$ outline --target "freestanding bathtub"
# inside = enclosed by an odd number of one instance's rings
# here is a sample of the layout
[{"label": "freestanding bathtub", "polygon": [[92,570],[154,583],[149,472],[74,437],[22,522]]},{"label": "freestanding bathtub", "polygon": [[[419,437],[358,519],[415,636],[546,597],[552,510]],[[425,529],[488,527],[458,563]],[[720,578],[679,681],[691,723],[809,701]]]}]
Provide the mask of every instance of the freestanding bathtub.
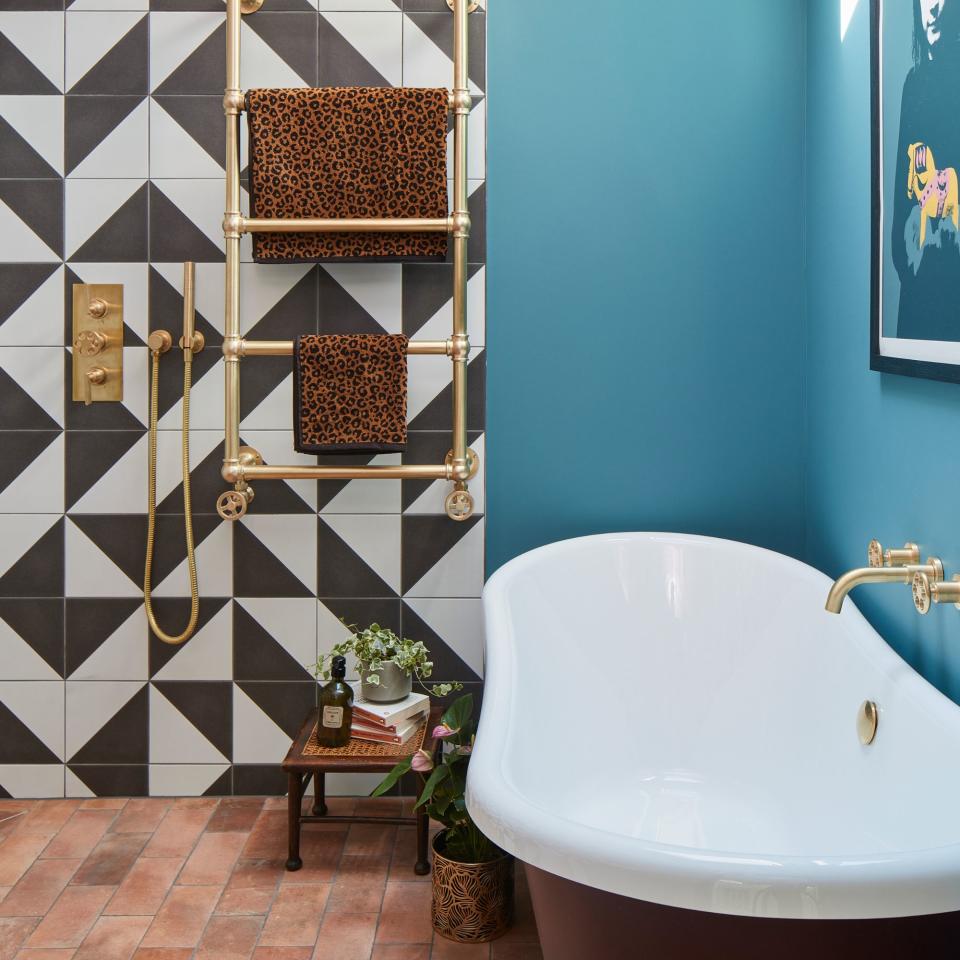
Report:
[{"label": "freestanding bathtub", "polygon": [[[735,960],[927,958],[960,956],[960,709],[918,675],[887,646],[848,599],[840,616],[823,611],[830,580],[812,568],[784,556],[734,542],[685,535],[628,533],[588,537],[539,548],[504,565],[485,587],[486,683],[479,733],[469,772],[467,808],[486,834],[526,864],[545,960],[669,960],[699,957]],[[880,707],[874,743],[862,746],[856,724],[859,707],[869,699]]]}]

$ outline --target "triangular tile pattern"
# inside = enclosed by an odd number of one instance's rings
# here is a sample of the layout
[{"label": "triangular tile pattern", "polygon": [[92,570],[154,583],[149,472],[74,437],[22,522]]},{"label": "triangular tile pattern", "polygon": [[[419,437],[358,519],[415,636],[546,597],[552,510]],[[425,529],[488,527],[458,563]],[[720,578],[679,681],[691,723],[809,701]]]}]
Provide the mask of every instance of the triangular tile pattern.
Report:
[{"label": "triangular tile pattern", "polygon": [[[213,510],[222,482],[222,216],[224,37],[222,0],[151,0],[150,7],[74,0],[63,9],[0,11],[0,437],[6,455],[0,474],[0,740],[0,796],[195,795],[284,789],[277,765],[317,695],[309,665],[347,633],[346,623],[380,623],[429,643],[439,679],[459,679],[478,689],[483,670],[478,611],[483,572],[482,473],[473,484],[479,513],[465,524],[453,524],[440,512],[449,484],[390,481],[259,482],[252,512],[237,525],[222,524]],[[442,0],[369,0],[334,4],[280,0],[242,24],[243,85],[449,85],[452,22]],[[142,603],[149,330],[163,327],[179,335],[182,260],[198,261],[197,322],[209,348],[195,358],[191,475],[201,594],[199,628],[187,643],[173,648],[151,635]],[[336,264],[270,266],[242,263],[242,332],[256,339],[291,339],[301,333],[394,333],[432,340],[450,335],[451,264]],[[125,284],[124,402],[86,407],[71,400],[71,286],[81,281]],[[181,367],[175,350],[161,365],[159,503],[154,609],[165,630],[180,630],[188,615],[179,453]],[[244,361],[241,436],[271,463],[315,462],[292,452],[290,359],[281,357]],[[450,363],[444,357],[414,357],[410,363],[410,441],[404,456],[321,458],[321,462],[436,462],[450,446]],[[469,443],[483,454],[485,184],[470,181],[471,236],[468,303],[471,339]],[[485,16],[471,17],[473,111],[471,136],[482,135]],[[482,142],[471,149],[471,176],[483,177]]]}]

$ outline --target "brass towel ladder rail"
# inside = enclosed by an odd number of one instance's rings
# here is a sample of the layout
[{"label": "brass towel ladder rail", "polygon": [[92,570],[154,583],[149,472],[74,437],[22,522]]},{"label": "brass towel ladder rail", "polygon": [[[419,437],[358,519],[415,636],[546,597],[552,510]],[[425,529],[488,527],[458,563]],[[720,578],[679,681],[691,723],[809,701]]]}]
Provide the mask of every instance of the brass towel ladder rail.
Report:
[{"label": "brass towel ladder rail", "polygon": [[[476,8],[476,0],[446,0],[454,15],[454,77],[448,105],[454,115],[453,210],[444,219],[256,219],[243,216],[240,201],[240,118],[246,100],[240,86],[240,16],[260,9],[264,0],[226,0],[226,88],[223,102],[226,119],[226,210],[223,223],[226,251],[225,314],[223,349],[225,368],[225,447],[222,477],[235,487],[218,498],[217,509],[222,518],[235,521],[245,514],[254,494],[249,482],[258,479],[390,479],[447,480],[455,484],[445,503],[447,515],[458,522],[471,517],[475,503],[466,486],[479,467],[477,454],[467,446],[467,366],[471,350],[467,331],[467,251],[470,229],[467,188],[467,126],[471,103],[468,79],[468,14]],[[451,235],[453,246],[453,320],[451,337],[441,341],[410,341],[409,355],[446,355],[452,362],[453,415],[451,448],[443,464],[434,465],[347,466],[267,465],[255,449],[240,446],[240,362],[245,357],[293,355],[293,341],[250,341],[239,335],[240,245],[242,234],[256,232],[443,232]]]}]

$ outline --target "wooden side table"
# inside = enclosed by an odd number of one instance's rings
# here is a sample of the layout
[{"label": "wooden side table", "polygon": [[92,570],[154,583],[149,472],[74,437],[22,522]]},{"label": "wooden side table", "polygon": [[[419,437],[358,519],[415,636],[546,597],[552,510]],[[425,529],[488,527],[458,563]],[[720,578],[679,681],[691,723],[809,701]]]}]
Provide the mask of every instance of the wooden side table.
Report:
[{"label": "wooden side table", "polygon": [[[307,717],[282,764],[282,768],[288,775],[288,832],[289,846],[286,870],[297,871],[303,866],[299,851],[301,824],[313,822],[417,825],[417,857],[414,867],[415,874],[424,875],[431,871],[427,853],[429,818],[425,812],[406,817],[383,817],[340,815],[328,816],[325,798],[325,775],[330,772],[388,773],[399,761],[421,749],[428,751],[438,763],[443,741],[433,739],[431,732],[440,721],[443,709],[435,705],[426,719],[425,727],[403,745],[374,743],[352,739],[342,748],[322,748],[314,738],[319,710],[313,709]],[[314,782],[314,801],[310,815],[302,813],[302,800],[312,778]]]}]

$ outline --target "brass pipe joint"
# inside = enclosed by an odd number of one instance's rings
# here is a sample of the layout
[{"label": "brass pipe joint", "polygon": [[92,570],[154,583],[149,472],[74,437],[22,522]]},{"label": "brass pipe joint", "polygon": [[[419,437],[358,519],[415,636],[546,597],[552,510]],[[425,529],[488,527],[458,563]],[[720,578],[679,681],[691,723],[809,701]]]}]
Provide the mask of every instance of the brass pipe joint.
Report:
[{"label": "brass pipe joint", "polygon": [[466,334],[456,334],[447,340],[447,352],[451,359],[455,361],[463,360],[464,361],[468,360],[471,350],[469,338]]},{"label": "brass pipe joint", "polygon": [[238,337],[224,337],[222,344],[222,350],[224,357],[227,361],[237,362],[244,356],[244,342],[242,338]]},{"label": "brass pipe joint", "polygon": [[457,211],[452,214],[450,218],[451,226],[451,231],[454,238],[469,238],[471,227],[471,218],[469,213],[464,211]]},{"label": "brass pipe joint", "polygon": [[231,212],[227,211],[224,216],[223,225],[224,238],[229,239],[240,239],[244,231],[244,217],[238,212]]},{"label": "brass pipe joint", "polygon": [[452,112],[456,114],[469,114],[472,107],[472,97],[468,89],[456,89],[450,92],[449,99],[449,107]]},{"label": "brass pipe joint", "polygon": [[225,482],[232,484],[238,483],[243,481],[243,469],[239,460],[224,460],[221,471],[221,475]]},{"label": "brass pipe joint", "polygon": [[225,115],[238,115],[243,112],[245,105],[245,98],[242,90],[233,88],[225,90],[223,101],[223,107]]}]

